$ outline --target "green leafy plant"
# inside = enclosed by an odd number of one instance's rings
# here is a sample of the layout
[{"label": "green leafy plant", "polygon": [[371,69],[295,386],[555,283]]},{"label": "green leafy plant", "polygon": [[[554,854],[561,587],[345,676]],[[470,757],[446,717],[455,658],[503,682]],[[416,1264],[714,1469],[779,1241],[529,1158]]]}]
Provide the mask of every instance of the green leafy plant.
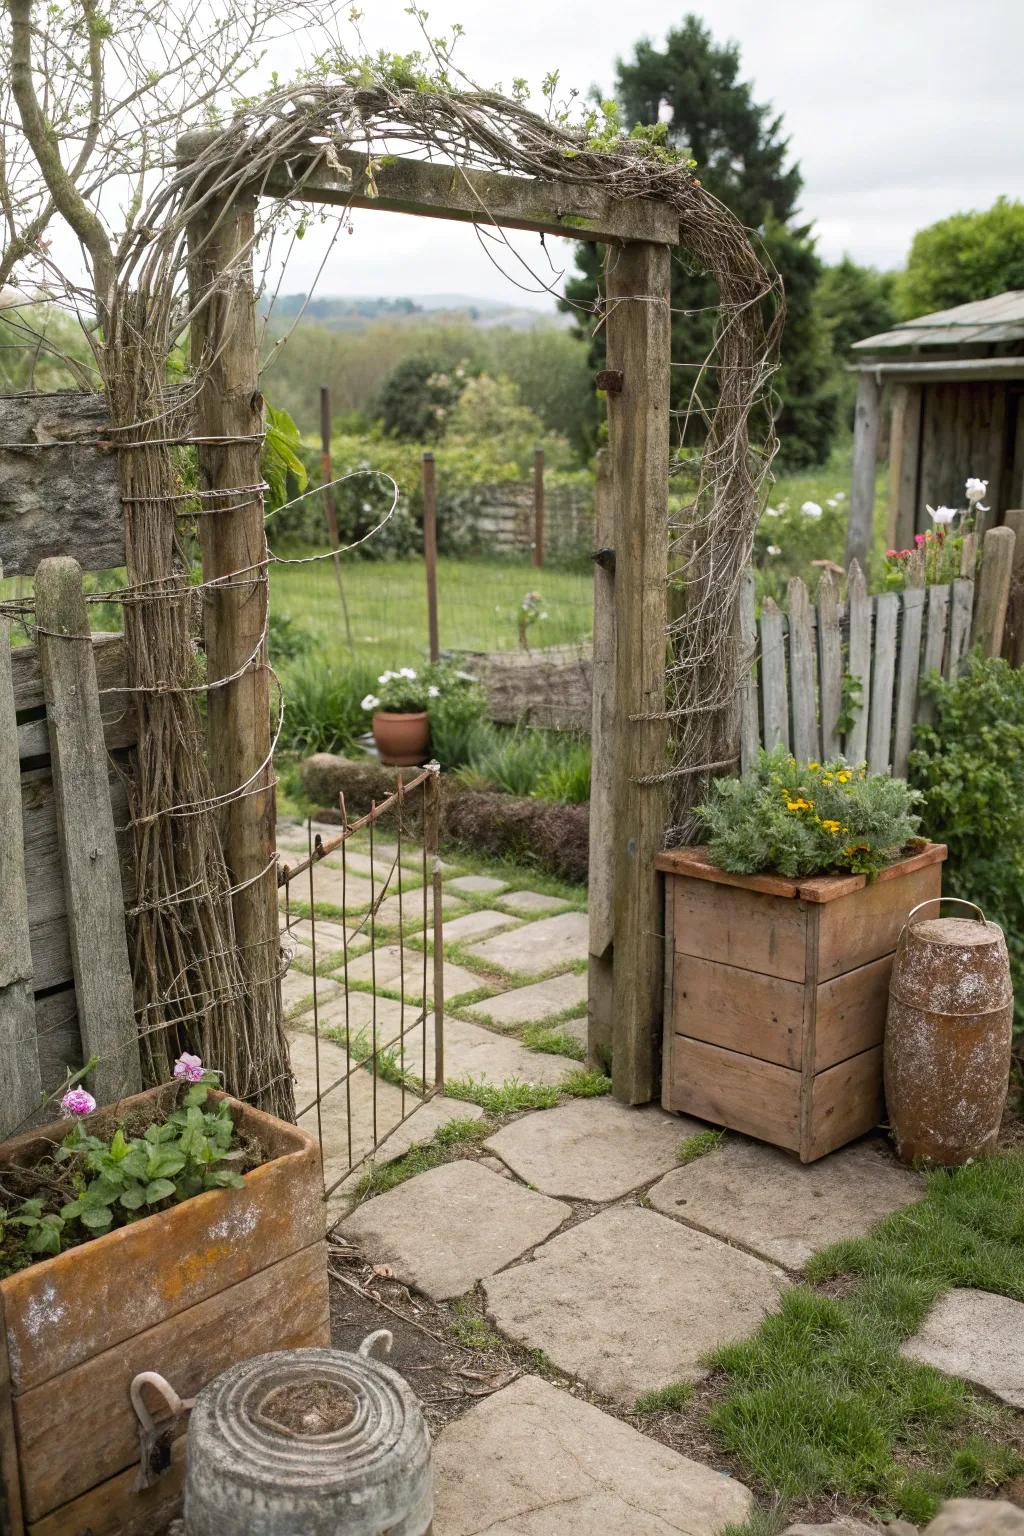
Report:
[{"label": "green leafy plant", "polygon": [[387,670],[378,677],[376,688],[367,694],[362,701],[362,709],[368,712],[409,713],[433,710],[445,695],[457,694],[475,685],[475,678],[445,663],[436,663],[423,668],[403,667],[397,670]]},{"label": "green leafy plant", "polygon": [[1014,981],[1018,1051],[1024,1034],[1024,750],[1024,670],[1011,668],[1004,660],[970,656],[958,680],[946,683],[935,672],[924,684],[935,710],[931,724],[917,726],[909,770],[911,780],[923,797],[923,831],[950,848],[943,881],[948,894],[976,901],[1005,931]]},{"label": "green leafy plant", "polygon": [[223,1164],[234,1143],[235,1129],[228,1102],[220,1099],[212,1108],[207,1108],[209,1085],[203,1082],[190,1085],[181,1105],[162,1122],[151,1123],[141,1137],[128,1138],[120,1126],[109,1140],[93,1136],[77,1124],[55,1155],[57,1163],[70,1162],[78,1197],[61,1208],[59,1215],[64,1224],[75,1220],[95,1235],[173,1201],[181,1202],[207,1190],[243,1185],[241,1174]]},{"label": "green leafy plant", "polygon": [[790,877],[843,869],[871,877],[900,854],[917,833],[919,818],[914,809],[921,797],[902,780],[883,774],[868,775],[863,765],[853,767],[840,758],[828,763],[800,763],[780,747],[771,753],[761,751],[757,769],[745,778],[717,780],[712,787],[712,797],[697,813],[708,829],[710,857],[722,868],[734,873],[751,874],[771,870]]},{"label": "green leafy plant", "polygon": [[844,736],[852,730],[863,707],[863,679],[857,675],[845,670],[842,678],[840,710],[836,720],[836,730]]}]

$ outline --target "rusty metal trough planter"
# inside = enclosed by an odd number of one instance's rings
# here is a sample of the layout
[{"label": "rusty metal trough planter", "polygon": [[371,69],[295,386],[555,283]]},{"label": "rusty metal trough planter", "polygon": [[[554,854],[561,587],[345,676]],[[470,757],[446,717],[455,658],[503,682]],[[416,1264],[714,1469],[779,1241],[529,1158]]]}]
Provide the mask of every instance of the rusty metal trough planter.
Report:
[{"label": "rusty metal trough planter", "polygon": [[713,865],[702,848],[683,848],[660,854],[656,866],[666,874],[666,978],[662,1098],[666,1109],[688,1113],[797,1152],[803,1163],[814,1161],[876,1126],[884,1112],[882,1044],[893,955],[907,914],[917,903],[940,894],[945,845],[930,844],[883,869],[872,883],[856,874],[789,879],[773,875],[733,876]]},{"label": "rusty metal trough planter", "polygon": [[[10,1536],[146,1536],[174,1514],[181,1501],[184,1439],[167,1450],[168,1469],[149,1488],[139,1489],[140,1427],[129,1397],[132,1378],[146,1369],[163,1373],[182,1397],[191,1396],[229,1365],[268,1350],[328,1345],[329,1323],[324,1211],[319,1153],[315,1141],[298,1128],[230,1099],[239,1131],[258,1139],[267,1161],[245,1176],[244,1187],[207,1192],[0,1280],[0,1531],[5,1499]],[[1,1160],[35,1160],[41,1138],[58,1143],[68,1132],[64,1121],[3,1144]],[[97,1119],[119,1116],[167,1091],[157,1088],[98,1112]]]}]

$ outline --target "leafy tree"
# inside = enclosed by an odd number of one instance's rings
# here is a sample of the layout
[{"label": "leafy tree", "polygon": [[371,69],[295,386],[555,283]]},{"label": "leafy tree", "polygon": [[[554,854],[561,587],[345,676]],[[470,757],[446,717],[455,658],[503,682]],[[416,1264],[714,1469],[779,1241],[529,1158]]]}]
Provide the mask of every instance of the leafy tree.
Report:
[{"label": "leafy tree", "polygon": [[906,269],[897,283],[897,303],[905,319],[1013,290],[1024,290],[1024,202],[999,198],[990,210],[978,212],[959,213],[918,231],[913,240]]},{"label": "leafy tree", "polygon": [[[669,142],[690,149],[702,182],[749,226],[758,230],[784,279],[788,317],[783,343],[778,428],[786,461],[796,465],[820,462],[827,456],[835,424],[836,404],[828,339],[812,297],[821,270],[809,228],[794,222],[802,181],[798,165],[792,163],[781,116],[754,100],[750,84],[740,79],[740,55],[736,43],[717,44],[698,16],[688,15],[680,27],[669,32],[664,50],[645,40],[637,44],[632,62],[619,61],[617,87],[624,119],[652,124],[667,117]],[[699,362],[711,348],[717,290],[712,281],[679,258],[673,268],[673,358],[680,362]],[[592,306],[597,294],[604,252],[591,245],[580,247],[577,260],[581,275],[567,283],[567,300]],[[692,371],[681,367],[673,372],[673,407],[684,409],[692,381]],[[602,366],[604,341],[603,330],[591,342],[593,366]]]},{"label": "leafy tree", "polygon": [[378,396],[378,414],[386,433],[402,439],[420,441],[427,447],[431,441],[443,437],[447,429],[449,415],[458,400],[467,379],[467,368],[462,364],[447,372],[428,358],[415,356],[400,362],[385,381]]},{"label": "leafy tree", "polygon": [[856,377],[842,369],[855,342],[890,328],[898,320],[893,295],[897,274],[879,272],[873,268],[861,266],[845,255],[840,263],[824,268],[816,290],[815,303],[831,344],[833,356],[839,366],[837,384],[843,417],[851,428],[856,394]]}]

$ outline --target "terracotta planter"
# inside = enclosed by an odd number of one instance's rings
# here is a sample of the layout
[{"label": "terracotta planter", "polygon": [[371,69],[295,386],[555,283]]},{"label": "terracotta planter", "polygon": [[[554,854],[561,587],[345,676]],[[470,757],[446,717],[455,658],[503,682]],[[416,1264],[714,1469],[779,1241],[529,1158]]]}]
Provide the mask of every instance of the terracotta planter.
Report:
[{"label": "terracotta planter", "polygon": [[390,766],[418,766],[425,762],[428,754],[430,737],[429,716],[426,711],[413,713],[393,713],[381,711],[374,714],[372,720],[373,732],[381,763]]},{"label": "terracotta planter", "polygon": [[[258,1139],[268,1160],[245,1176],[242,1188],[209,1191],[0,1280],[0,1500],[13,1536],[81,1536],[143,1536],[171,1517],[179,1505],[184,1472],[183,1437],[165,1448],[166,1471],[147,1489],[136,1489],[140,1456],[139,1424],[128,1394],[133,1377],[144,1370],[162,1373],[182,1398],[190,1397],[232,1363],[270,1350],[330,1344],[325,1227],[319,1150],[304,1131],[231,1100],[239,1129]],[[40,1139],[59,1143],[69,1128],[61,1121],[0,1146],[0,1162],[35,1162]],[[120,1103],[118,1113],[167,1091],[158,1088]],[[149,1399],[155,1417],[160,1418],[159,1399]]]},{"label": "terracotta planter", "polygon": [[734,876],[717,869],[699,847],[660,854],[656,866],[666,873],[666,981],[664,1035],[663,1103],[667,1109],[689,1113],[797,1152],[802,1162],[812,1162],[876,1126],[884,1113],[882,1045],[893,956],[906,916],[915,905],[940,894],[944,845],[930,845],[885,868],[871,884],[862,876],[828,876],[790,880],[772,875]]}]

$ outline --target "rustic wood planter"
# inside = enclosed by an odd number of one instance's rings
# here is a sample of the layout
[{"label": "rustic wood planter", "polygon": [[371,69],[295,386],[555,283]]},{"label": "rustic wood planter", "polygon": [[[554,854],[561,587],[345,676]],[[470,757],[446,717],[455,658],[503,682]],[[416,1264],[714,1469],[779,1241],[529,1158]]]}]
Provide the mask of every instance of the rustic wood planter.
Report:
[{"label": "rustic wood planter", "polygon": [[[232,1100],[237,1125],[259,1141],[268,1160],[244,1177],[244,1187],[208,1192],[0,1280],[0,1530],[13,1536],[146,1536],[174,1514],[180,1497],[184,1470],[183,1439],[177,1439],[168,1471],[146,1490],[137,1490],[140,1427],[129,1398],[130,1381],[144,1369],[162,1373],[182,1398],[190,1397],[229,1365],[266,1350],[329,1345],[325,1220],[319,1152],[314,1140],[297,1128]],[[35,1161],[40,1138],[59,1142],[69,1130],[64,1121],[2,1145],[0,1161]],[[119,1113],[164,1091],[155,1089],[119,1104]]]},{"label": "rustic wood planter", "polygon": [[715,867],[700,847],[659,854],[656,866],[666,874],[666,979],[662,1102],[667,1109],[689,1113],[797,1152],[802,1162],[812,1162],[877,1125],[884,1112],[882,1048],[892,958],[905,917],[917,903],[940,894],[944,845],[930,844],[883,870],[871,884],[862,876],[831,876],[791,880],[771,875],[733,876]]}]

